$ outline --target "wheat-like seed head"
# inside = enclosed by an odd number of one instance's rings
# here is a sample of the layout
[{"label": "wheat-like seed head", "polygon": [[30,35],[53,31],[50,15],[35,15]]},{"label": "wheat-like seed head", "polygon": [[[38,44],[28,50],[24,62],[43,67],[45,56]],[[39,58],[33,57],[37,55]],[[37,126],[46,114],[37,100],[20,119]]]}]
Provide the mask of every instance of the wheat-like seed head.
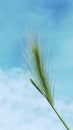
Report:
[{"label": "wheat-like seed head", "polygon": [[41,46],[37,39],[33,39],[35,40],[29,40],[27,52],[26,58],[27,57],[26,59],[28,60],[27,62],[29,66],[29,68],[32,74],[31,75],[30,79],[31,83],[35,86],[42,95],[46,97],[46,98],[52,106],[54,105],[52,92],[52,88],[51,88],[50,84],[49,80],[50,82],[50,77],[49,73],[47,73],[49,69],[50,68],[46,68],[47,65],[45,64],[49,63],[47,61],[47,57],[45,57],[44,52],[45,48],[43,49],[41,49]]}]

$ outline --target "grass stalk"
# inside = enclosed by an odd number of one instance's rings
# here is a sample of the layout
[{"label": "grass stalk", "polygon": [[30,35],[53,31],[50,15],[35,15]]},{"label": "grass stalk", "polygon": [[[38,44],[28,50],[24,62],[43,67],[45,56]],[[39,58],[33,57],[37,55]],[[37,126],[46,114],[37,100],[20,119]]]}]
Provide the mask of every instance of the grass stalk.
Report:
[{"label": "grass stalk", "polygon": [[[55,108],[54,105],[53,97],[51,91],[52,89],[49,83],[49,77],[48,79],[49,76],[47,74],[47,69],[49,69],[44,67],[45,64],[47,64],[42,61],[44,61],[42,56],[44,55],[42,55],[41,54],[40,49],[38,45],[38,42],[37,41],[33,41],[32,40],[31,45],[29,49],[31,53],[30,52],[30,56],[31,60],[28,61],[33,61],[29,64],[31,64],[30,69],[31,71],[32,69],[34,73],[33,76],[34,74],[33,78],[30,78],[31,83],[35,86],[35,87],[47,100],[53,110],[63,124],[67,130],[71,130],[70,129],[60,115]],[[45,52],[41,53],[43,54]],[[47,58],[46,56],[45,58]]]},{"label": "grass stalk", "polygon": [[70,129],[66,123],[58,112],[55,108],[55,107],[50,104],[50,106],[51,106],[53,110],[56,114],[65,127],[67,130],[71,130]]},{"label": "grass stalk", "polygon": [[43,95],[43,94],[40,90],[39,88],[31,78],[30,80],[31,82],[40,93],[44,96],[45,96],[45,98],[46,98],[51,107],[60,120],[63,124],[67,130],[71,130],[70,129],[66,123],[58,112],[55,108],[54,105],[52,105],[49,101],[48,97],[46,97],[46,95]]}]

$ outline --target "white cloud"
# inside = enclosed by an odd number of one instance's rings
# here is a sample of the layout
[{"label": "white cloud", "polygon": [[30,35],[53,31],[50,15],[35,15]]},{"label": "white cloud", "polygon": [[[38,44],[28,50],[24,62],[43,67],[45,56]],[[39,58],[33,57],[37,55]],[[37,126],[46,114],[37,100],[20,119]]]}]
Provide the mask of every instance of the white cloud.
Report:
[{"label": "white cloud", "polygon": [[[45,130],[66,130],[60,121],[51,109],[44,97],[42,97],[36,89],[29,83],[27,74],[24,73],[23,70],[19,69],[14,69],[6,72],[2,70],[0,70],[0,129],[3,130],[25,130],[23,129],[32,130],[38,130],[36,129]],[[59,99],[58,100],[56,103],[56,105],[60,113],[61,113],[68,124],[70,124],[71,128],[73,128],[73,123],[72,125],[73,120],[72,116],[73,112],[73,103],[69,104]]]}]

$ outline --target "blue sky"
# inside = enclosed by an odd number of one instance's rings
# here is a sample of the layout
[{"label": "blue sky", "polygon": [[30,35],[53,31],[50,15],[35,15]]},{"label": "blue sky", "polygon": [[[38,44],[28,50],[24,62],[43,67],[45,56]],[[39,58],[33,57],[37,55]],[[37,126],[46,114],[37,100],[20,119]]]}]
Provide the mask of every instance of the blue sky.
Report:
[{"label": "blue sky", "polygon": [[[73,111],[72,109],[73,107],[73,92],[72,94],[73,88],[73,58],[72,60],[73,54],[73,15],[73,4],[72,0],[39,0],[41,1],[35,0],[15,0],[12,1],[8,0],[0,0],[0,76],[0,88],[1,94],[0,92],[1,97],[0,104],[0,112],[1,110],[4,114],[5,113],[2,117],[1,115],[0,124],[0,129],[5,130],[11,129],[10,127],[12,126],[14,130],[19,129],[19,130],[28,129],[30,128],[30,130],[36,129],[36,125],[39,129],[39,122],[34,121],[37,115],[37,119],[42,122],[45,118],[46,121],[43,127],[42,125],[40,129],[44,130],[48,130],[49,128],[53,130],[60,128],[63,130],[63,128],[61,128],[61,125],[53,127],[51,123],[55,124],[54,121],[58,122],[56,120],[55,116],[52,118],[55,118],[55,119],[49,123],[48,124],[49,120],[46,116],[46,114],[50,112],[45,113],[39,117],[38,113],[38,111],[36,116],[35,114],[37,107],[37,106],[34,107],[34,111],[31,107],[30,110],[28,109],[27,113],[31,114],[30,118],[26,114],[27,107],[29,108],[29,107],[31,103],[30,102],[34,103],[33,101],[33,97],[32,92],[27,93],[27,89],[25,89],[25,93],[23,87],[25,83],[26,83],[25,87],[29,85],[27,83],[23,81],[23,76],[24,78],[26,77],[21,69],[21,65],[22,61],[21,51],[19,46],[19,42],[24,41],[25,41],[25,37],[27,37],[28,32],[32,32],[36,33],[40,37],[40,41],[44,44],[49,46],[50,43],[51,53],[51,58],[52,66],[54,67],[55,93],[55,99],[59,98],[60,99],[56,102],[63,107],[61,108],[58,107],[60,111],[71,126],[72,129],[73,127],[72,123],[73,121],[72,115]],[[43,109],[44,105],[39,106],[41,105],[39,104],[43,103],[39,96],[34,92],[36,96],[34,97],[38,97],[37,103],[39,107],[40,112],[41,114],[44,110]],[[28,98],[30,99],[28,104],[22,99],[26,97],[27,94],[27,96],[26,101]],[[19,105],[15,108],[13,108],[12,104],[15,104],[14,98],[16,98],[16,105]],[[6,124],[6,120],[4,120],[7,115],[6,110],[10,112],[7,119],[7,123]],[[15,84],[18,86],[20,85],[20,89],[17,87],[15,90],[14,85]],[[8,125],[8,120],[12,119],[10,123],[11,126]],[[21,124],[18,129],[18,127],[17,122],[20,122]],[[19,119],[20,117],[21,121],[19,120],[13,122],[14,119]],[[66,116],[65,110],[66,111],[67,110],[68,115]],[[38,104],[39,100],[42,103]],[[65,115],[62,113],[62,109],[65,114]],[[47,111],[47,104],[45,110]],[[19,112],[15,114],[16,110]],[[31,126],[32,123],[33,122],[34,126]],[[31,123],[31,121],[31,117],[33,119]],[[17,81],[16,83],[16,79],[17,77]],[[12,93],[12,97],[10,96]],[[25,121],[25,120],[29,120],[29,121]],[[25,70],[24,73],[26,73]],[[13,89],[11,87],[12,85]],[[17,92],[18,96],[16,94]]]}]

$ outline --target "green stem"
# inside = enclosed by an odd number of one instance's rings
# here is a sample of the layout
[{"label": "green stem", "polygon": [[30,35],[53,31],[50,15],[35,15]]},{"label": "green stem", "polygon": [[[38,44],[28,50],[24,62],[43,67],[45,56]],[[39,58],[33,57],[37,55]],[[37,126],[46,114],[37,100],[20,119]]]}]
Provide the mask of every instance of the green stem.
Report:
[{"label": "green stem", "polygon": [[63,124],[67,130],[71,130],[70,129],[62,118],[54,107],[55,106],[53,106],[50,104],[52,108],[60,120]]},{"label": "green stem", "polygon": [[[70,129],[65,122],[57,111],[54,107],[49,101],[48,97],[47,97],[44,95],[50,105],[60,120],[63,124],[67,130],[71,130]],[[31,83],[35,86],[38,91],[43,95],[43,94],[39,88],[31,78],[30,79]]]}]

